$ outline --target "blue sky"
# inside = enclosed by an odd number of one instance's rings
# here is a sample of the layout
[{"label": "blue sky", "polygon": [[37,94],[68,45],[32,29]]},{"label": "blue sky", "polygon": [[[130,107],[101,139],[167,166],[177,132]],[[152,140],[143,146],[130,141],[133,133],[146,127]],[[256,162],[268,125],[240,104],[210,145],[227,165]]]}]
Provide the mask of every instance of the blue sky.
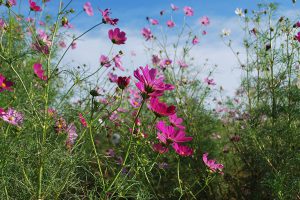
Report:
[{"label": "blue sky", "polygon": [[[120,50],[124,51],[123,61],[124,67],[129,70],[127,73],[131,74],[133,70],[142,65],[150,64],[150,56],[146,55],[144,46],[145,42],[140,33],[141,28],[145,27],[149,27],[146,20],[147,16],[153,18],[159,19],[163,25],[170,15],[170,4],[172,3],[180,7],[180,10],[174,13],[173,18],[176,24],[180,25],[183,17],[182,7],[186,6],[192,6],[195,12],[194,16],[189,18],[190,24],[197,30],[199,27],[198,19],[204,15],[209,17],[211,22],[210,26],[206,29],[208,33],[203,39],[201,38],[200,43],[192,52],[193,56],[197,58],[195,61],[201,68],[207,58],[212,65],[217,63],[218,67],[213,76],[219,86],[222,85],[229,94],[233,94],[235,89],[239,86],[241,73],[237,60],[230,50],[225,46],[219,36],[222,29],[225,28],[231,29],[231,36],[234,40],[233,47],[243,55],[241,22],[234,12],[235,8],[241,8],[251,10],[256,9],[257,3],[270,3],[275,1],[259,0],[158,0],[89,0],[93,6],[95,15],[89,18],[83,11],[72,23],[75,28],[70,30],[71,33],[78,35],[93,25],[101,22],[101,16],[98,9],[110,8],[112,12],[112,17],[121,19],[118,26],[127,33],[128,40],[125,45],[115,47],[112,53],[116,53]],[[70,67],[74,67],[80,64],[87,64],[90,68],[95,68],[99,67],[99,56],[102,54],[107,54],[110,48],[111,44],[107,37],[107,30],[112,27],[108,25],[99,27],[83,37],[78,43],[78,49],[69,51],[63,62]],[[293,5],[292,0],[277,0],[280,15],[299,16],[300,11],[300,1]],[[45,12],[56,13],[59,0],[51,0],[47,5]],[[82,11],[85,0],[74,0],[69,8],[74,8],[77,12]],[[28,4],[27,0],[22,0],[22,4],[19,7],[25,16],[28,14]],[[163,21],[158,14],[162,10],[166,10]],[[134,51],[138,55],[134,58],[130,56],[130,51]],[[170,34],[171,37],[176,35],[176,27],[175,32]],[[120,75],[125,75],[120,72],[116,73]],[[65,4],[70,0],[64,0]],[[41,0],[37,0],[39,5]],[[32,12],[30,16],[34,16]]]}]

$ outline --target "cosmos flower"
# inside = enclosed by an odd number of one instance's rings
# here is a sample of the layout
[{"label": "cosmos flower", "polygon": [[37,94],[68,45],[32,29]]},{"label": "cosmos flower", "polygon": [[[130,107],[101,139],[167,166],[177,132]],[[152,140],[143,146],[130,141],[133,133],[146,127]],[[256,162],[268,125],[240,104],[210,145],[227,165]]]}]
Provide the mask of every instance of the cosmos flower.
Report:
[{"label": "cosmos flower", "polygon": [[177,143],[173,143],[172,146],[176,153],[181,156],[191,156],[193,153],[193,149],[187,146],[181,145]]},{"label": "cosmos flower", "polygon": [[172,125],[180,129],[184,130],[185,128],[186,127],[182,125],[183,121],[183,120],[182,118],[178,118],[176,114],[176,113],[174,114],[169,116],[169,120]]},{"label": "cosmos flower", "polygon": [[86,2],[83,7],[84,11],[88,14],[86,15],[93,16],[94,14],[93,9],[91,3],[90,2]]},{"label": "cosmos flower", "polygon": [[183,9],[186,16],[193,16],[194,14],[194,12],[192,8],[188,6],[185,6],[184,9]]},{"label": "cosmos flower", "polygon": [[113,82],[117,83],[118,77],[118,76],[110,72],[109,74],[108,72],[108,77],[111,82]]},{"label": "cosmos flower", "polygon": [[166,104],[162,102],[160,102],[158,98],[154,97],[153,96],[150,100],[149,108],[154,112],[157,117],[169,116],[175,114],[176,110],[176,107],[173,105],[169,106]]},{"label": "cosmos flower", "polygon": [[295,34],[295,41],[296,39],[299,43],[300,41],[300,32],[298,32],[296,36]]},{"label": "cosmos flower", "polygon": [[60,133],[64,132],[67,128],[67,126],[66,122],[64,118],[60,117],[55,123],[55,124],[54,128],[56,133]]},{"label": "cosmos flower", "polygon": [[237,15],[241,17],[245,17],[243,10],[240,8],[236,8],[235,13]]},{"label": "cosmos flower", "polygon": [[81,113],[78,114],[81,124],[85,127],[87,127],[87,123],[85,119]]},{"label": "cosmos flower", "polygon": [[167,21],[167,25],[169,28],[173,28],[175,25],[174,21],[170,20]]},{"label": "cosmos flower", "polygon": [[178,130],[171,126],[166,125],[164,121],[159,121],[156,125],[157,130],[159,131],[157,134],[157,138],[163,143],[167,145],[171,143],[182,143],[191,141],[194,138],[186,136],[186,134],[184,130]]},{"label": "cosmos flower", "polygon": [[172,4],[170,5],[172,10],[175,11],[179,9],[179,7],[175,6],[177,5]]},{"label": "cosmos flower", "polygon": [[41,7],[36,5],[36,2],[35,2],[31,0],[29,0],[30,8],[31,11],[39,12],[42,11]]},{"label": "cosmos flower", "polygon": [[104,55],[101,55],[99,60],[100,60],[101,67],[102,66],[107,67],[107,68],[111,66],[110,62],[108,57]]},{"label": "cosmos flower", "polygon": [[143,36],[146,40],[147,41],[152,38],[153,38],[153,36],[151,30],[148,28],[143,28],[141,31],[141,32]]},{"label": "cosmos flower", "polygon": [[158,20],[150,18],[149,17],[149,22],[153,25],[158,25],[159,24]]},{"label": "cosmos flower", "polygon": [[108,34],[109,38],[112,42],[114,44],[120,45],[121,44],[125,44],[126,39],[127,41],[126,34],[126,33],[122,31],[121,32],[119,28],[117,28],[109,30]]},{"label": "cosmos flower", "polygon": [[205,26],[209,25],[210,23],[210,21],[208,17],[207,16],[203,16],[200,20],[200,23]]},{"label": "cosmos flower", "polygon": [[158,144],[154,144],[153,143],[152,148],[155,152],[161,153],[159,154],[167,153],[169,150],[166,146],[160,143],[156,143]]},{"label": "cosmos flower", "polygon": [[[151,96],[155,97],[162,96],[165,90],[173,90],[175,86],[168,84],[164,83],[164,77],[156,78],[157,73],[157,69],[151,68],[150,71],[147,64],[146,67],[140,67],[140,70],[138,69],[134,71],[134,76],[140,81],[136,83],[137,88],[141,91],[141,92],[144,99],[148,98]],[[140,72],[141,70],[142,74]]]},{"label": "cosmos flower", "polygon": [[216,161],[214,160],[208,160],[208,153],[204,153],[202,158],[203,160],[203,161],[208,168],[213,172],[217,172],[217,171],[221,174],[223,174],[222,169],[225,167],[221,164],[216,163]]},{"label": "cosmos flower", "polygon": [[130,82],[130,77],[124,77],[126,76],[122,77],[120,76],[119,78],[118,76],[117,83],[119,88],[123,90],[127,87],[128,87],[128,86]]},{"label": "cosmos flower", "polygon": [[67,136],[66,145],[70,150],[74,144],[76,139],[77,139],[78,136],[76,130],[76,126],[72,123],[70,124],[69,125],[67,129]]},{"label": "cosmos flower", "polygon": [[217,84],[215,82],[214,79],[209,79],[207,76],[204,80],[204,82],[208,84],[208,85],[212,85],[213,86]]},{"label": "cosmos flower", "polygon": [[13,89],[14,88],[10,88],[15,84],[12,82],[7,80],[6,77],[4,77],[1,73],[0,75],[0,92],[3,92],[5,90],[12,91]]},{"label": "cosmos flower", "polygon": [[23,116],[20,112],[18,112],[12,108],[8,108],[8,110],[6,112],[2,110],[1,113],[1,114],[0,118],[5,121],[11,124],[16,126],[20,126],[23,122],[24,117]]},{"label": "cosmos flower", "polygon": [[122,71],[124,71],[125,70],[123,66],[122,67],[121,56],[119,55],[120,54],[116,55],[113,59],[115,66],[116,67],[120,69]]},{"label": "cosmos flower", "polygon": [[179,67],[182,68],[187,68],[188,66],[187,62],[186,64],[185,61],[181,60],[179,60],[178,63]]},{"label": "cosmos flower", "polygon": [[197,36],[194,36],[193,41],[192,39],[192,44],[195,45],[199,43],[199,40]]},{"label": "cosmos flower", "polygon": [[47,76],[45,74],[44,70],[42,68],[42,64],[38,63],[35,63],[33,66],[34,72],[38,77],[39,78],[42,80],[46,81],[47,80]]},{"label": "cosmos flower", "polygon": [[110,15],[111,14],[109,9],[106,9],[103,11],[99,9],[100,13],[101,12],[103,19],[102,17],[102,21],[103,23],[113,25],[113,26],[116,25],[119,20],[120,19],[116,19],[110,18],[109,14]]}]

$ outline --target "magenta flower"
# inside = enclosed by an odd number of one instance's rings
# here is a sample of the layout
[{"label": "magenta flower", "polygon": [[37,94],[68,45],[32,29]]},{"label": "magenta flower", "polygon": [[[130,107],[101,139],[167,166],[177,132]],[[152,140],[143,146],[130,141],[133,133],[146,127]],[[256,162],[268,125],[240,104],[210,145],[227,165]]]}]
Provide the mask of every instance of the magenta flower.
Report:
[{"label": "magenta flower", "polygon": [[108,35],[113,44],[118,44],[116,45],[125,44],[126,39],[127,41],[126,34],[126,33],[122,31],[121,32],[119,28],[115,28],[113,31],[113,29],[109,30]]},{"label": "magenta flower", "polygon": [[0,30],[6,28],[7,25],[6,25],[5,21],[1,18],[0,19]]},{"label": "magenta flower", "polygon": [[297,21],[294,25],[294,27],[299,28],[300,28],[300,21]]},{"label": "magenta flower", "polygon": [[86,2],[83,7],[83,8],[87,15],[92,16],[94,15],[93,9],[91,3],[90,2]]},{"label": "magenta flower", "polygon": [[35,2],[31,0],[29,0],[30,8],[31,11],[39,12],[42,11],[41,7],[36,5],[36,2]]},{"label": "magenta flower", "polygon": [[221,175],[223,173],[222,170],[224,167],[222,164],[215,163],[217,162],[214,160],[208,160],[208,153],[204,153],[202,158],[203,160],[203,161],[208,168],[209,166],[209,169],[213,172],[217,172],[218,170]]},{"label": "magenta flower", "polygon": [[149,22],[153,25],[158,25],[159,24],[158,20],[150,18],[149,17]]},{"label": "magenta flower", "polygon": [[17,5],[16,0],[7,0],[6,2],[7,6],[11,7],[16,5],[16,3]]},{"label": "magenta flower", "polygon": [[170,116],[169,115],[169,120],[172,125],[180,129],[184,130],[185,128],[186,127],[182,125],[183,120],[182,118],[178,118],[176,114],[176,113],[174,114]]},{"label": "magenta flower", "polygon": [[299,31],[295,37],[295,38],[299,43],[300,41],[300,33]]},{"label": "magenta flower", "polygon": [[119,55],[120,54],[116,55],[113,59],[115,66],[116,67],[120,69],[122,71],[124,71],[125,70],[123,66],[122,67],[121,56]]},{"label": "magenta flower", "polygon": [[179,9],[179,7],[175,6],[177,5],[172,4],[170,5],[172,10],[175,11]]},{"label": "magenta flower", "polygon": [[188,66],[187,62],[186,64],[185,61],[181,60],[180,61],[179,59],[178,64],[180,67],[181,68],[187,68]]},{"label": "magenta flower", "polygon": [[174,21],[170,20],[167,21],[167,25],[169,28],[173,28],[175,25]]},{"label": "magenta flower", "polygon": [[102,21],[103,23],[113,25],[113,26],[116,25],[119,20],[120,19],[114,19],[110,18],[109,14],[110,15],[111,14],[109,9],[106,9],[103,11],[99,9],[100,13],[101,12],[103,19],[102,17]]},{"label": "magenta flower", "polygon": [[194,14],[194,12],[192,8],[188,6],[185,6],[184,9],[183,9],[186,16],[193,16]]},{"label": "magenta flower", "polygon": [[108,57],[104,55],[101,55],[99,60],[101,65],[102,66],[107,67],[107,68],[111,66],[110,62]]},{"label": "magenta flower", "polygon": [[20,126],[23,122],[23,118],[24,119],[22,114],[11,108],[10,109],[9,107],[7,111],[3,113],[3,112],[2,110],[1,118],[5,121],[11,124],[16,126]]},{"label": "magenta flower", "polygon": [[190,137],[188,137],[184,131],[185,130],[178,130],[171,126],[166,125],[164,121],[159,121],[156,125],[157,130],[161,132],[158,132],[157,134],[157,138],[163,143],[167,145],[171,143],[182,143],[190,141],[194,138]]},{"label": "magenta flower", "polygon": [[40,79],[45,81],[47,80],[47,76],[43,74],[45,73],[43,69],[42,68],[42,64],[38,63],[35,63],[33,66],[34,72]]},{"label": "magenta flower", "polygon": [[153,69],[153,68],[149,70],[148,65],[145,66],[147,67],[140,67],[142,74],[140,73],[139,69],[135,70],[134,72],[134,76],[140,81],[136,83],[137,88],[141,91],[143,98],[146,99],[150,97],[150,96],[155,97],[162,96],[165,90],[173,90],[174,86],[170,84],[163,83],[164,77],[156,78],[157,73],[157,69]]},{"label": "magenta flower", "polygon": [[151,30],[148,28],[143,28],[141,32],[143,36],[146,40],[147,41],[153,37]]},{"label": "magenta flower", "polygon": [[149,109],[153,111],[157,117],[169,116],[175,114],[176,110],[176,107],[173,105],[169,106],[166,104],[162,102],[160,102],[158,98],[154,97],[153,96],[150,100]]},{"label": "magenta flower", "polygon": [[176,153],[181,156],[191,156],[193,153],[193,149],[187,146],[181,145],[177,143],[173,143],[172,146]]},{"label": "magenta flower", "polygon": [[156,66],[160,63],[160,58],[156,55],[152,55],[152,63],[155,67]]},{"label": "magenta flower", "polygon": [[111,82],[113,82],[117,83],[118,77],[118,76],[112,73],[108,73],[108,77]]},{"label": "magenta flower", "polygon": [[85,119],[81,113],[78,114],[79,118],[79,119],[81,123],[84,127],[87,127],[87,123]]},{"label": "magenta flower", "polygon": [[217,84],[215,82],[214,79],[209,79],[207,76],[204,80],[204,82],[208,84],[208,85],[212,85],[213,86]]},{"label": "magenta flower", "polygon": [[130,77],[120,77],[122,76],[118,77],[117,82],[119,88],[123,90],[127,87],[128,87],[128,86],[130,82]]},{"label": "magenta flower", "polygon": [[210,23],[210,21],[208,17],[207,16],[203,16],[200,20],[200,23],[205,26],[209,25]]},{"label": "magenta flower", "polygon": [[155,152],[157,152],[161,154],[168,152],[169,150],[167,147],[159,143],[155,144],[154,145],[153,143],[152,148]]},{"label": "magenta flower", "polygon": [[193,41],[192,39],[192,44],[195,45],[199,43],[199,40],[197,36],[194,36]]},{"label": "magenta flower", "polygon": [[59,41],[59,46],[62,48],[66,48],[66,45],[64,41]]},{"label": "magenta flower", "polygon": [[7,80],[6,77],[4,77],[1,73],[0,75],[0,92],[3,92],[5,90],[12,91],[13,89],[14,88],[10,88],[15,84],[12,82]]},{"label": "magenta flower", "polygon": [[74,144],[76,139],[77,139],[78,135],[77,134],[75,125],[72,123],[68,126],[67,131],[67,137],[66,144],[67,148],[71,149]]}]

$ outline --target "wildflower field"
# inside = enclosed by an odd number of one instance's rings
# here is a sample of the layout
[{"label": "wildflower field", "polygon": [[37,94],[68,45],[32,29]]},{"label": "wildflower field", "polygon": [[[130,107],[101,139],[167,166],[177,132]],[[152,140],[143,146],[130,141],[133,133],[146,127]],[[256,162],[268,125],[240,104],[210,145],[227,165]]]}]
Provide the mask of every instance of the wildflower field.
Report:
[{"label": "wildflower field", "polygon": [[264,0],[242,1],[231,0],[141,1],[112,0],[108,1],[81,0],[0,0],[0,200],[95,199],[174,199],[191,200],[195,199],[238,200],[300,200],[300,4],[295,0],[279,0],[275,2]]}]

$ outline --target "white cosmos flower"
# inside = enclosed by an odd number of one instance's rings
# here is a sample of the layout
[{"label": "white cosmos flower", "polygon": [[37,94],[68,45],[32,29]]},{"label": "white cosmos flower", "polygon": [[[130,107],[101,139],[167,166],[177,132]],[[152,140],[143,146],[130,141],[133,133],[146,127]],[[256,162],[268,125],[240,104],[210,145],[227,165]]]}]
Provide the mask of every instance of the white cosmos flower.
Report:
[{"label": "white cosmos flower", "polygon": [[235,13],[237,15],[241,17],[244,17],[245,16],[242,9],[240,8],[236,8]]},{"label": "white cosmos flower", "polygon": [[231,34],[231,30],[229,29],[225,29],[225,28],[222,30],[222,34],[221,32],[222,37],[226,37],[230,35]]}]

